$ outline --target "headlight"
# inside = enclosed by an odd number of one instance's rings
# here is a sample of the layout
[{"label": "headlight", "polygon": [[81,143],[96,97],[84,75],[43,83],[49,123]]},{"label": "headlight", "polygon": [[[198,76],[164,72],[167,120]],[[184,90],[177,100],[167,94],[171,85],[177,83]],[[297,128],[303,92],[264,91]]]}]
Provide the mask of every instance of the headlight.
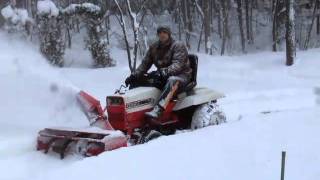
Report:
[{"label": "headlight", "polygon": [[107,104],[108,106],[113,105],[111,106],[119,105],[123,105],[123,98],[121,97],[107,97]]}]

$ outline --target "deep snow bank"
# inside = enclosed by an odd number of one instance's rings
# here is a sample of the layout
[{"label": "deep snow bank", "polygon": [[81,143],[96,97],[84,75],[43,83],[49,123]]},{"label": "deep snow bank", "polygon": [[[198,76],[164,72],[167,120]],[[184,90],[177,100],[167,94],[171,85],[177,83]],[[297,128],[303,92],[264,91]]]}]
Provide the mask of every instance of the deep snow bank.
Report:
[{"label": "deep snow bank", "polygon": [[161,180],[166,179],[175,180],[179,179],[202,180],[206,180],[219,179],[223,180],[236,179],[261,180],[278,179],[280,174],[281,150],[287,150],[287,161],[286,178],[296,180],[316,180],[320,172],[318,169],[320,158],[318,154],[320,140],[318,136],[319,123],[315,117],[320,115],[319,109],[316,110],[303,110],[291,111],[282,113],[253,115],[248,116],[240,121],[215,127],[209,127],[192,132],[179,134],[172,136],[159,138],[159,139],[146,144],[104,153],[97,157],[89,158],[74,163],[70,166],[65,167],[51,173],[41,173],[38,178],[39,180],[44,179],[52,180],[59,179],[76,179],[80,180],[95,179],[125,180],[130,179],[144,179]]}]

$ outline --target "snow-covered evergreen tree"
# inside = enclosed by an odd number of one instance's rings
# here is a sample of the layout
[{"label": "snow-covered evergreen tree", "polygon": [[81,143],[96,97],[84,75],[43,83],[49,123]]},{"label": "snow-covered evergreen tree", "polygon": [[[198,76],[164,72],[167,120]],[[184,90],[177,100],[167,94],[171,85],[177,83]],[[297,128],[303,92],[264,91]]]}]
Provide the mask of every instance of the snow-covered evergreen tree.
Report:
[{"label": "snow-covered evergreen tree", "polygon": [[115,66],[116,62],[110,57],[109,47],[108,46],[106,34],[106,30],[101,21],[97,23],[93,21],[89,21],[87,24],[88,37],[87,42],[87,46],[90,51],[95,63],[94,65],[97,67],[108,67]]},{"label": "snow-covered evergreen tree", "polygon": [[111,58],[107,41],[107,30],[104,24],[104,14],[100,7],[91,3],[84,3],[82,4],[72,4],[63,10],[63,13],[68,16],[76,15],[80,16],[86,25],[87,31],[88,36],[86,40],[86,47],[90,50],[92,57],[94,60],[94,67],[108,67],[115,66],[116,62]]},{"label": "snow-covered evergreen tree", "polygon": [[63,33],[64,28],[63,17],[58,9],[52,1],[48,0],[44,0],[42,1],[38,1],[37,8],[37,21],[39,29],[40,49],[41,53],[45,56],[50,63],[57,66],[62,67],[64,62],[63,58],[65,51],[65,46],[64,31]]}]

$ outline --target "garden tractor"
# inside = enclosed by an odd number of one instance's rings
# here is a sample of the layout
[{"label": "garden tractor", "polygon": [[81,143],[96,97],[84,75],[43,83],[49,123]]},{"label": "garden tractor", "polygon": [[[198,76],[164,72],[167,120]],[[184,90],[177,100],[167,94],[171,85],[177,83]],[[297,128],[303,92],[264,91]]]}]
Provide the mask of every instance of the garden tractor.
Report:
[{"label": "garden tractor", "polygon": [[126,86],[122,85],[114,94],[106,97],[106,106],[104,109],[98,100],[84,91],[80,91],[77,95],[77,100],[82,110],[88,118],[90,126],[83,129],[57,128],[45,128],[38,133],[37,144],[37,150],[41,150],[45,152],[53,151],[60,154],[60,158],[64,158],[67,152],[74,152],[86,156],[94,156],[104,152],[128,146],[145,143],[160,136],[173,134],[178,130],[182,130],[189,129],[193,130],[212,125],[217,125],[226,122],[226,117],[224,113],[218,106],[217,101],[226,95],[211,89],[202,87],[196,87],[197,83],[196,79],[197,75],[198,58],[194,55],[189,55],[190,62],[193,72],[191,81],[186,87],[183,92],[176,95],[168,102],[166,108],[161,116],[155,121],[160,122],[156,125],[151,123],[145,113],[152,110],[161,93],[161,87],[157,87],[157,82],[152,72],[143,76],[144,82],[149,82],[149,84],[141,83],[138,81]]}]

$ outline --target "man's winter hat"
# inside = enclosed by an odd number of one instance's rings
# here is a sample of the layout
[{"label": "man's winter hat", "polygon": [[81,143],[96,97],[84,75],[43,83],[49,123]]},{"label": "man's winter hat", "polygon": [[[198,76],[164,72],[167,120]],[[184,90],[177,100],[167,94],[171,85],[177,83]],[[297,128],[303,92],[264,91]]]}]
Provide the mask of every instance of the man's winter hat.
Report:
[{"label": "man's winter hat", "polygon": [[157,34],[159,34],[161,32],[165,32],[169,34],[169,37],[171,35],[171,31],[169,26],[159,26],[157,29]]}]

